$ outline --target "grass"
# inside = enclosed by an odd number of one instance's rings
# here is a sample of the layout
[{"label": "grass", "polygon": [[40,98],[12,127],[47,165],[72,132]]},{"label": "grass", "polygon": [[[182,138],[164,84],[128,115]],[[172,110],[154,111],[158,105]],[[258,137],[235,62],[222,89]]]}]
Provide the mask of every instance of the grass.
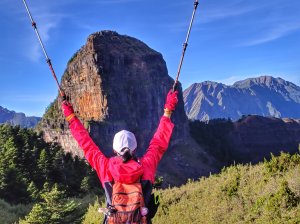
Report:
[{"label": "grass", "polygon": [[266,161],[255,166],[249,165],[237,165],[226,168],[218,175],[213,175],[207,178],[202,178],[197,181],[191,181],[185,185],[179,188],[173,188],[156,192],[161,195],[161,205],[152,223],[235,223],[300,223],[300,158],[299,154],[292,156],[283,152],[280,157],[273,157],[270,161]]}]

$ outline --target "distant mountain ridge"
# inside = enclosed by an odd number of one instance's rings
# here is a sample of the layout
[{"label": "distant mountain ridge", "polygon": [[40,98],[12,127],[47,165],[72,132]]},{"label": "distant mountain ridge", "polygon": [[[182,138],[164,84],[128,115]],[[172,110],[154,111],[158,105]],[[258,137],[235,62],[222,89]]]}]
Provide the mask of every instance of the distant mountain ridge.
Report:
[{"label": "distant mountain ridge", "polygon": [[186,113],[189,119],[204,121],[217,118],[229,118],[233,120],[237,120],[243,115],[254,114],[264,116],[270,116],[280,118],[286,117],[293,118],[300,118],[300,87],[291,82],[286,81],[281,78],[275,78],[271,76],[260,76],[262,77],[252,78],[236,82],[232,85],[227,85],[220,83],[208,81],[193,84],[183,92]]},{"label": "distant mountain ridge", "polygon": [[12,126],[18,125],[22,127],[31,128],[36,126],[37,124],[41,119],[40,117],[31,116],[27,117],[24,113],[18,113],[14,111],[11,111],[1,106],[0,107],[0,124],[8,123],[9,124],[14,125]]}]

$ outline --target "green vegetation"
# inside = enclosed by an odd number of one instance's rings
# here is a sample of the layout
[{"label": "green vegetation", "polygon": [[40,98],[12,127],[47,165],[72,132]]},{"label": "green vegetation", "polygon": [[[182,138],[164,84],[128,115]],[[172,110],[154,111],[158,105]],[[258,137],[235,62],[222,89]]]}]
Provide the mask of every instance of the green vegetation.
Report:
[{"label": "green vegetation", "polygon": [[157,192],[161,195],[161,204],[153,223],[240,223],[300,223],[300,154],[291,155],[283,152],[279,157],[272,157],[271,161],[266,161],[257,165],[237,165],[224,168],[220,174],[204,177],[197,181],[190,181],[185,185],[179,188],[173,188]]},{"label": "green vegetation", "polygon": [[92,204],[90,204],[88,209],[83,219],[82,224],[97,224],[102,223],[104,219],[104,215],[103,214],[98,212],[98,209],[101,207],[105,207],[105,205],[104,200],[102,204],[100,204],[98,199]]},{"label": "green vegetation", "polygon": [[73,61],[75,60],[79,52],[82,48],[81,46],[81,49],[76,51],[69,60],[67,64],[68,65]]},{"label": "green vegetation", "polygon": [[79,204],[72,200],[68,200],[65,195],[65,192],[58,189],[57,185],[55,184],[52,189],[41,194],[42,200],[34,205],[30,213],[24,219],[19,222],[21,224],[30,224],[37,223],[35,224],[51,223],[55,224],[68,223],[80,223],[82,214],[79,209]]},{"label": "green vegetation", "polygon": [[[226,223],[249,223],[266,224],[273,223],[277,224],[288,223],[293,224],[300,223],[300,154],[291,155],[283,152],[280,156],[276,157],[273,156],[271,160],[255,165],[236,165],[224,168],[220,174],[212,175],[209,177],[204,177],[197,181],[188,180],[188,183],[180,187],[176,187],[163,190],[157,190],[156,194],[160,195],[160,205],[157,213],[153,220],[153,223],[172,223],[176,224],[187,223],[201,223],[205,224]],[[103,206],[96,200],[88,209],[83,220],[83,224],[95,224],[101,222],[103,216],[97,212],[98,208]]]},{"label": "green vegetation", "polygon": [[59,105],[58,104],[58,100],[56,99],[55,101],[49,104],[45,111],[45,113],[43,117],[36,127],[36,131],[37,130],[41,132],[44,126],[54,130],[60,131],[65,128],[64,127],[65,119],[59,111],[60,111]]},{"label": "green vegetation", "polygon": [[[15,221],[29,212],[33,206],[33,212],[37,210],[43,201],[45,201],[47,193],[53,188],[59,189],[63,193],[59,197],[82,197],[88,193],[92,193],[101,194],[100,189],[101,189],[98,178],[95,173],[85,161],[76,157],[72,157],[70,153],[65,154],[61,148],[57,144],[51,143],[47,143],[43,140],[42,136],[37,134],[31,129],[23,129],[19,127],[14,127],[7,125],[0,125],[0,199],[1,210],[4,214],[0,217],[0,223],[12,223],[6,220]],[[9,216],[11,218],[3,218]]]},{"label": "green vegetation", "polygon": [[55,102],[50,103],[48,107],[46,108],[46,112],[43,117],[45,119],[50,119],[57,118],[59,115],[58,111],[59,109],[57,104],[57,100],[53,101]]},{"label": "green vegetation", "polygon": [[32,205],[30,204],[26,205],[20,204],[16,205],[12,205],[8,203],[1,199],[0,200],[0,223],[3,224],[9,224],[13,223],[19,219],[19,217],[23,217],[31,211]]},{"label": "green vegetation", "polygon": [[[0,125],[0,223],[7,224],[18,222],[22,224],[75,223],[93,224],[100,223],[104,216],[98,212],[99,207],[104,207],[104,197],[101,193],[98,179],[86,163],[76,157],[64,153],[58,145],[45,143],[41,137],[32,130],[4,125]],[[291,223],[289,224],[300,223],[300,154],[281,153],[281,156],[275,156],[256,165],[247,164],[230,166],[222,169],[221,173],[202,178],[197,181],[190,180],[183,186],[161,190],[155,190],[160,199],[160,205],[157,213],[152,223],[202,223],[206,224],[221,223]],[[162,180],[161,176],[155,181],[158,188]],[[94,195],[101,195],[100,200]]]}]

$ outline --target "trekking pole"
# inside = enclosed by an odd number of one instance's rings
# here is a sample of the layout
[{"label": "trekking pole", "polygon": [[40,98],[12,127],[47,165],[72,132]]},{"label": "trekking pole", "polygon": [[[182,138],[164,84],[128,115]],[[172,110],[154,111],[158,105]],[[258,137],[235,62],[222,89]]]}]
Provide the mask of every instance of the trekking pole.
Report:
[{"label": "trekking pole", "polygon": [[177,74],[173,87],[173,93],[176,90],[180,73],[183,61],[185,55],[186,49],[188,45],[188,41],[190,34],[194,19],[196,10],[197,10],[197,7],[199,3],[198,0],[195,0],[194,4],[194,8],[190,22],[187,34],[186,39],[183,45],[183,49],[180,61],[178,68]]},{"label": "trekking pole", "polygon": [[61,88],[54,70],[51,61],[51,59],[49,58],[43,43],[38,31],[37,26],[34,20],[33,19],[28,7],[26,0],[23,0],[23,2],[24,4],[32,25],[38,38],[40,44],[42,48],[44,55],[45,55],[47,64],[48,64],[51,71],[54,79],[55,79],[59,92],[62,98],[65,99],[65,94]]}]

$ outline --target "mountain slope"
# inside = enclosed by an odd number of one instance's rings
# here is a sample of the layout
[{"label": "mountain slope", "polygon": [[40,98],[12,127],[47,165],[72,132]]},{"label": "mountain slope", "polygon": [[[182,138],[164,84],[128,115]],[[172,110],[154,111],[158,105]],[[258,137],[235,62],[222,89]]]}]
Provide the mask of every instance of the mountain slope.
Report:
[{"label": "mountain slope", "polygon": [[190,121],[190,126],[191,134],[196,141],[210,154],[212,155],[225,166],[235,163],[257,163],[264,160],[264,158],[270,159],[271,153],[275,155],[279,155],[281,151],[292,153],[297,153],[300,140],[300,120],[287,118],[283,119],[271,117],[266,117],[255,115],[249,115],[251,116],[246,116],[234,122],[230,120],[220,119],[211,120],[207,122],[197,120],[193,121]]},{"label": "mountain slope", "polygon": [[192,85],[184,91],[185,110],[189,119],[207,120],[217,118],[229,118],[235,120],[239,119],[243,115],[253,114],[265,116],[300,118],[300,87],[292,83],[279,78],[274,78],[270,76],[262,76],[255,78],[251,78],[241,81],[239,81],[230,86],[219,83],[207,81],[200,83],[196,83]]},{"label": "mountain slope", "polygon": [[14,125],[12,126],[18,125],[22,127],[30,128],[35,127],[40,120],[42,118],[38,117],[32,116],[27,117],[24,113],[16,113],[15,111],[11,111],[5,108],[0,106],[0,124],[8,123],[9,124]]},{"label": "mountain slope", "polygon": [[180,188],[175,188],[166,190],[160,192],[161,198],[161,204],[158,213],[154,219],[154,223],[244,223],[300,223],[300,158],[299,154],[293,155],[283,154],[279,157],[273,157],[269,162],[265,162],[257,165],[239,165],[230,167],[223,170],[221,174],[213,175],[208,178],[201,178],[200,181],[191,182]]}]

